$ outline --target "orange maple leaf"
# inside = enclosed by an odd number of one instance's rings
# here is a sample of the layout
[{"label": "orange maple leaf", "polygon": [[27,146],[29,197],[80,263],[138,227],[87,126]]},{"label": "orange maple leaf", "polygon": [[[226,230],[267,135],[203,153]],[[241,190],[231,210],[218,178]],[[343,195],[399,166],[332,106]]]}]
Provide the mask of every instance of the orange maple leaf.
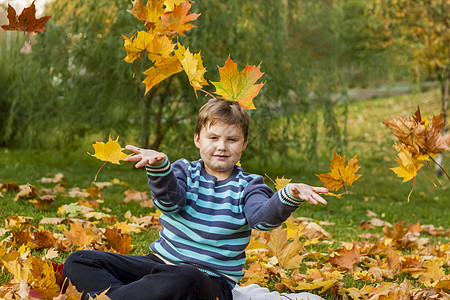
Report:
[{"label": "orange maple leaf", "polygon": [[181,36],[185,36],[184,32],[188,31],[196,26],[188,22],[196,20],[201,14],[189,14],[190,8],[191,10],[191,5],[190,1],[184,1],[178,5],[174,5],[174,8],[172,12],[168,12],[161,16],[161,24],[165,30],[165,34],[169,36],[169,37],[174,36],[177,34]]},{"label": "orange maple leaf", "polygon": [[327,189],[336,191],[343,187],[345,191],[345,185],[349,185],[351,186],[353,182],[359,179],[363,175],[359,174],[355,174],[360,167],[357,164],[358,162],[356,154],[348,163],[345,167],[345,156],[342,157],[334,152],[334,156],[330,166],[331,171],[329,173],[319,174],[315,174],[325,185]]},{"label": "orange maple leaf", "polygon": [[254,109],[256,108],[253,103],[254,96],[255,98],[265,83],[255,84],[263,74],[260,70],[260,65],[256,66],[251,66],[247,64],[245,68],[240,72],[238,71],[236,63],[231,60],[230,55],[225,63],[224,67],[219,67],[220,77],[220,82],[212,82],[216,89],[215,93],[221,96],[223,99],[228,100],[237,101],[242,106],[247,109]]},{"label": "orange maple leaf", "polygon": [[152,30],[158,27],[160,27],[161,17],[164,13],[164,7],[163,9],[164,2],[157,0],[148,0],[146,6],[143,5],[142,0],[132,0],[133,9],[128,11],[132,14],[138,19],[143,22],[147,30]]},{"label": "orange maple leaf", "polygon": [[107,239],[108,243],[107,241],[106,247],[114,249],[117,253],[122,254],[127,254],[134,248],[131,244],[131,239],[130,235],[126,233],[122,233],[120,229],[119,229],[115,227],[111,228],[106,228],[104,234]]},{"label": "orange maple leaf", "polygon": [[23,31],[32,34],[36,32],[40,33],[45,30],[45,25],[51,16],[45,16],[38,19],[35,18],[36,10],[34,2],[28,7],[24,8],[20,15],[18,17],[15,10],[12,6],[8,4],[8,12],[7,17],[9,21],[9,25],[4,25],[0,26],[6,31],[13,30]]}]

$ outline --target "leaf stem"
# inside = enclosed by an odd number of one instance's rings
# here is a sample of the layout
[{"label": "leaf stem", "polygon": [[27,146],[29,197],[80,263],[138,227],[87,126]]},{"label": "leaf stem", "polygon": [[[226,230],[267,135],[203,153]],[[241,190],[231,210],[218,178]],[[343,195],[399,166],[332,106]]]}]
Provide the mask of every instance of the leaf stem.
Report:
[{"label": "leaf stem", "polygon": [[415,187],[416,181],[416,177],[418,176],[414,176],[414,180],[412,188],[408,196],[408,204],[410,201],[410,197]]},{"label": "leaf stem", "polygon": [[133,79],[135,76],[135,74],[141,62],[144,55],[147,50],[145,49],[142,53],[142,54],[138,63],[133,73]]},{"label": "leaf stem", "polygon": [[265,175],[274,185],[276,185],[275,181],[271,178],[270,177],[266,172]]},{"label": "leaf stem", "polygon": [[105,162],[103,164],[99,169],[96,174],[94,179],[94,183],[97,179],[98,175],[100,171],[106,164],[107,163],[110,156],[112,152],[112,149],[111,151],[106,158]]},{"label": "leaf stem", "polygon": [[96,181],[99,173],[101,169],[105,166],[108,161],[105,161],[99,169],[96,174],[94,179],[94,183]]},{"label": "leaf stem", "polygon": [[30,40],[26,34],[26,31],[22,31],[24,32],[24,35],[30,45],[31,45],[31,41]]},{"label": "leaf stem", "polygon": [[210,93],[205,90],[201,89],[198,90],[201,91],[213,98],[217,98],[217,97]]},{"label": "leaf stem", "polygon": [[340,168],[337,168],[338,172],[341,177],[343,184],[343,186],[342,186],[344,190],[344,193],[347,194],[346,188],[345,187],[345,183],[343,182],[345,182],[343,177],[339,169]]},{"label": "leaf stem", "polygon": [[450,180],[450,176],[449,175],[441,165],[433,159],[434,158],[430,156],[430,159],[442,170],[449,180]]},{"label": "leaf stem", "polygon": [[420,170],[417,171],[433,183],[434,187],[437,187],[437,183],[436,185],[433,180],[426,175]]}]

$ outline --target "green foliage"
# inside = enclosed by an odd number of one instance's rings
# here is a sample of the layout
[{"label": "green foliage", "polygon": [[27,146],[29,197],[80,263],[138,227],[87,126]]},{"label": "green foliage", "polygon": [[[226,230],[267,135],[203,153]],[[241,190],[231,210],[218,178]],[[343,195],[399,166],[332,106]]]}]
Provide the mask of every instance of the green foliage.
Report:
[{"label": "green foliage", "polygon": [[[143,59],[135,73],[136,63],[131,65],[121,61],[126,55],[121,35],[130,36],[144,26],[127,11],[132,8],[131,1],[52,1],[46,14],[52,16],[43,33],[36,35],[32,42],[32,52],[26,55],[19,52],[25,40],[21,33],[12,32],[9,50],[4,42],[0,43],[1,51],[7,54],[0,59],[0,78],[8,78],[0,83],[8,87],[1,97],[0,145],[47,149],[89,148],[93,140],[106,139],[109,134],[121,136],[121,140],[188,157],[195,155],[196,151],[191,142],[193,128],[198,109],[207,100],[201,92],[196,100],[185,74],[179,74],[159,84],[145,97],[142,71],[149,67]],[[358,0],[346,1],[266,1],[234,0],[225,2],[214,0],[195,2],[192,11],[203,14],[193,23],[197,26],[179,41],[196,52],[201,51],[208,72],[206,77],[213,81],[219,78],[217,66],[222,66],[229,54],[242,70],[246,64],[256,65],[262,62],[263,80],[268,81],[255,102],[258,109],[252,112],[252,127],[249,148],[262,154],[261,164],[270,163],[273,151],[288,160],[293,145],[306,158],[316,158],[318,134],[328,135],[328,147],[330,151],[344,148],[345,112],[339,99],[349,87],[376,82],[374,78],[387,71],[383,56],[366,47],[367,34],[363,33],[368,21],[363,12],[367,2]],[[291,128],[298,128],[300,122],[308,127],[307,135],[302,135]],[[316,129],[324,123],[328,131],[320,132]],[[324,113],[323,123],[318,122],[320,112]],[[281,116],[288,116],[280,123],[276,122]]]}]

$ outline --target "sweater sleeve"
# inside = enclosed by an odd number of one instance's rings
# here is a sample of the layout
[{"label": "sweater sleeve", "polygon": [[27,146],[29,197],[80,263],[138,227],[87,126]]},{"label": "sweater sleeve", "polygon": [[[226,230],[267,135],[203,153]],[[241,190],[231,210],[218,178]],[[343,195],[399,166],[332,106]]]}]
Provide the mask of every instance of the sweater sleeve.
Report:
[{"label": "sweater sleeve", "polygon": [[275,229],[281,225],[304,201],[296,198],[290,195],[288,185],[275,193],[264,183],[262,177],[260,176],[247,185],[244,192],[244,211],[250,226],[254,229],[264,231]]},{"label": "sweater sleeve", "polygon": [[159,166],[153,166],[147,165],[146,168],[148,178],[148,182],[154,204],[160,211],[166,214],[172,214],[180,211],[186,205],[186,172],[182,165],[177,160],[173,165],[169,162],[167,156],[164,163]]}]

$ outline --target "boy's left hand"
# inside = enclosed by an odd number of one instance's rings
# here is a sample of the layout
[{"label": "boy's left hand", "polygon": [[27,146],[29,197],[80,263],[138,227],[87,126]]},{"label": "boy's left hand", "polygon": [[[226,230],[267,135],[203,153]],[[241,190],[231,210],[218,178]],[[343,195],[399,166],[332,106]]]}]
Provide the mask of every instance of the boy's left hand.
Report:
[{"label": "boy's left hand", "polygon": [[319,193],[327,193],[328,189],[324,187],[315,187],[300,183],[293,183],[289,185],[289,192],[292,196],[296,198],[301,199],[311,204],[317,205],[318,203],[327,204],[327,201],[320,196]]}]

